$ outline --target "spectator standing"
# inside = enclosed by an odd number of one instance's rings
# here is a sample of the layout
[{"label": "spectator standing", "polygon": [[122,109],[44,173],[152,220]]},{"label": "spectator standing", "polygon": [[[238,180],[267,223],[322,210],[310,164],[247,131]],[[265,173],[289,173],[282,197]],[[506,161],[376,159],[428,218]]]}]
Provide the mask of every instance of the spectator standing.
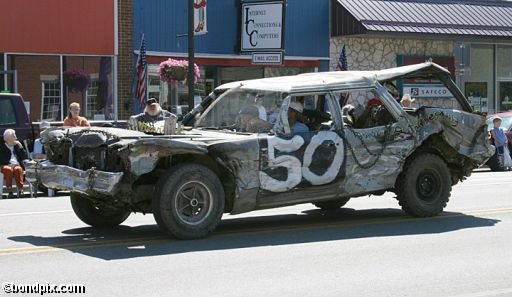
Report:
[{"label": "spectator standing", "polygon": [[495,117],[493,120],[493,128],[490,132],[492,137],[494,141],[495,146],[498,153],[498,156],[501,164],[504,164],[504,147],[507,145],[508,141],[506,136],[502,128],[501,127],[502,119],[499,117]]},{"label": "spectator standing", "polygon": [[80,111],[80,107],[79,103],[74,102],[70,104],[69,111],[68,115],[64,120],[63,126],[78,127],[90,127],[90,124],[86,118],[84,117],[79,116]]}]

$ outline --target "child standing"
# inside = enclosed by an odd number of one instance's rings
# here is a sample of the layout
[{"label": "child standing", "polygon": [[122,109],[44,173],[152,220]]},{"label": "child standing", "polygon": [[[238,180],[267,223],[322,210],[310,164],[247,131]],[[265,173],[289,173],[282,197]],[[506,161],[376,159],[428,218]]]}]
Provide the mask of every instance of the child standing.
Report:
[{"label": "child standing", "polygon": [[503,129],[499,126],[501,126],[502,120],[500,117],[497,117],[493,119],[493,128],[490,132],[492,137],[494,141],[495,146],[498,153],[499,160],[502,165],[504,164],[504,148],[508,141],[506,135],[505,136]]}]

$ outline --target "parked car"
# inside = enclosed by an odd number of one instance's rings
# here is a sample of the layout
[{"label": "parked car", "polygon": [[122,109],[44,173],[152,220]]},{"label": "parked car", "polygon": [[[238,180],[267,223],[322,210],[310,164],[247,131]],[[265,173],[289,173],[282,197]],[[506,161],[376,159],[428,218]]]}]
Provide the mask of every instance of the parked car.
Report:
[{"label": "parked car", "polygon": [[[499,116],[502,120],[501,128],[505,131],[505,135],[507,136],[508,140],[508,144],[509,152],[512,152],[512,117],[512,112],[501,112],[503,113],[492,114],[487,117],[487,125],[489,131],[493,128],[493,119]],[[499,161],[497,150],[494,155],[490,158],[486,164],[493,171],[503,171],[506,169],[500,160]],[[490,139],[492,145],[494,145],[494,140],[489,132]]]},{"label": "parked car", "polygon": [[[114,226],[120,224],[133,212],[153,213],[156,223],[167,233],[180,239],[194,239],[206,236],[215,229],[224,213],[238,214],[255,210],[310,202],[322,209],[339,208],[352,198],[371,194],[380,195],[387,191],[395,192],[402,209],[412,216],[427,217],[440,214],[448,202],[452,186],[463,180],[495,153],[485,130],[485,116],[473,112],[469,103],[451,79],[449,71],[431,62],[377,71],[352,71],[302,74],[296,76],[268,78],[229,83],[219,87],[183,118],[183,124],[193,126],[177,135],[151,136],[140,132],[111,128],[54,128],[43,132],[43,139],[50,161],[42,164],[32,164],[26,168],[29,181],[42,183],[48,187],[71,191],[71,205],[76,215],[84,222],[92,226]],[[440,79],[452,93],[462,110],[432,107],[404,110],[384,86],[395,80],[410,78]],[[308,132],[294,133],[289,116],[300,111],[304,107],[301,117]],[[256,100],[266,109],[268,119],[275,118],[275,123],[271,125],[254,112]],[[368,99],[380,99],[380,106],[368,112],[358,112],[359,107],[366,108]],[[353,98],[354,113],[342,114],[342,105],[346,98]]]},{"label": "parked car", "polygon": [[23,97],[19,94],[15,93],[0,93],[0,134],[1,136],[6,129],[14,129],[18,138],[23,141],[26,140],[31,149],[33,142],[34,141],[39,132],[39,125],[32,125],[24,103]]}]

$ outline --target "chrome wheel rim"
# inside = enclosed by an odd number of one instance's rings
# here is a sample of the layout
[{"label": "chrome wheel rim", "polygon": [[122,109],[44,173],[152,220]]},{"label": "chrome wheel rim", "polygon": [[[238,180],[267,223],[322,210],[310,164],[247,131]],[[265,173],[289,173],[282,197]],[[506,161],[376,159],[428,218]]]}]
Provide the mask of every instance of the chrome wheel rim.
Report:
[{"label": "chrome wheel rim", "polygon": [[197,181],[190,181],[183,184],[176,193],[175,202],[175,210],[178,217],[181,221],[189,225],[196,225],[200,224],[206,220],[212,211],[213,196],[209,188],[204,183]]}]

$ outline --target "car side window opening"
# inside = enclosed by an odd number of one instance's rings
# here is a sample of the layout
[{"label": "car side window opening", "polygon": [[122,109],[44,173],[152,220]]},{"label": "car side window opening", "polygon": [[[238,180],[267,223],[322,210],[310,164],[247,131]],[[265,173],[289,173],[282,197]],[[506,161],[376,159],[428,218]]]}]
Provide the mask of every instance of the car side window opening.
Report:
[{"label": "car side window opening", "polygon": [[[315,132],[323,130],[331,130],[334,126],[334,120],[331,114],[335,114],[330,93],[315,93],[313,94],[293,94],[285,99],[283,103],[281,112],[276,123],[275,131],[279,134],[296,134],[298,129],[292,129],[299,126],[298,133],[311,132]],[[297,112],[296,125],[292,109],[297,106],[303,110],[298,112]]]},{"label": "car side window opening", "polygon": [[343,100],[346,102],[342,109],[342,113],[344,118],[344,124],[348,125],[355,128],[369,128],[386,125],[396,122],[396,120],[382,102],[377,90],[373,89],[368,89],[364,90],[356,90],[343,93]]}]

